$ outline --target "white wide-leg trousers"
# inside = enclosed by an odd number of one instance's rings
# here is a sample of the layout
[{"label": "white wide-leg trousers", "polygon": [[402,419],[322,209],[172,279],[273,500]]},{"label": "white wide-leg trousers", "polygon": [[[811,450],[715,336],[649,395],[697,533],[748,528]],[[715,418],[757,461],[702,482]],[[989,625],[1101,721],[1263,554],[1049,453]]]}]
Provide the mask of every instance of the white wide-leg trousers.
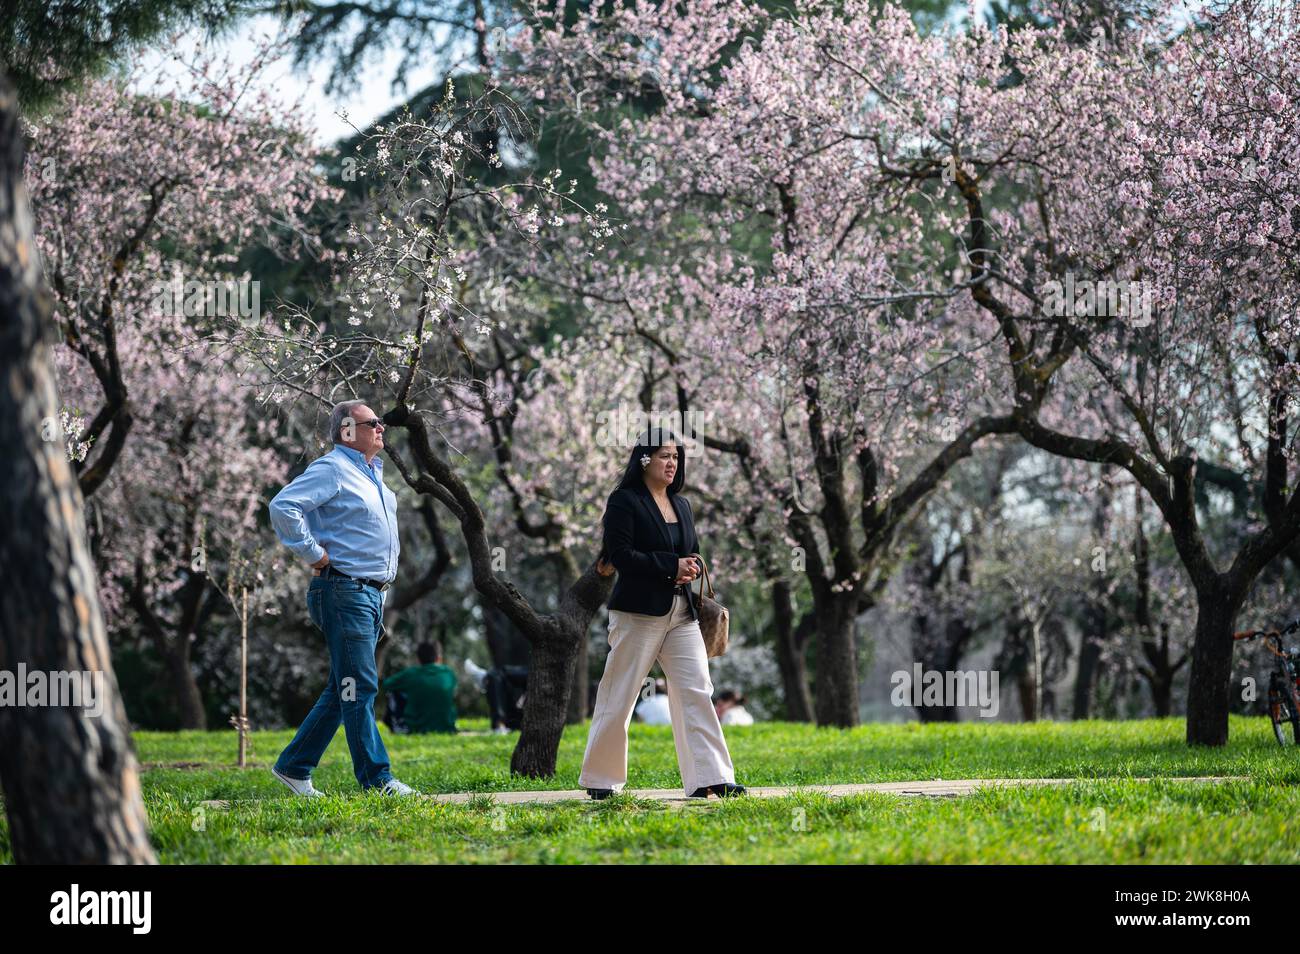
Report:
[{"label": "white wide-leg trousers", "polygon": [[626,782],[629,725],[646,676],[657,659],[664,673],[668,689],[670,715],[683,789],[688,796],[698,788],[735,781],[734,771],[712,699],[713,689],[699,623],[691,617],[685,595],[677,594],[667,616],[655,616],[609,610],[609,653],[599,686],[579,783],[583,788],[621,791]]}]

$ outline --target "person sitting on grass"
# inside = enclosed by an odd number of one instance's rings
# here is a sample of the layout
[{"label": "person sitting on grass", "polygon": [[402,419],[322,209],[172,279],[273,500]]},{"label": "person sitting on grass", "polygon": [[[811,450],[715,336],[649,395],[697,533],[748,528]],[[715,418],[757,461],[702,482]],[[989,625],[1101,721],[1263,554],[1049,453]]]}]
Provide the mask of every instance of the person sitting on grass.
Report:
[{"label": "person sitting on grass", "polygon": [[651,692],[648,685],[642,690],[640,702],[636,705],[635,712],[636,717],[643,723],[653,725],[671,725],[671,714],[666,682],[663,678],[656,678]]},{"label": "person sitting on grass", "polygon": [[487,698],[493,734],[506,734],[521,728],[523,707],[527,688],[528,670],[526,666],[516,665],[494,666],[487,671],[467,658],[465,662],[465,671]]},{"label": "person sitting on grass", "polygon": [[755,720],[745,707],[746,699],[742,694],[730,689],[719,692],[715,705],[721,725],[752,725]]},{"label": "person sitting on grass", "polygon": [[455,672],[443,663],[441,642],[422,642],[416,649],[420,665],[407,668],[383,680],[383,686],[389,694],[390,714],[412,734],[429,733],[455,733],[457,712],[454,697],[457,680]]}]

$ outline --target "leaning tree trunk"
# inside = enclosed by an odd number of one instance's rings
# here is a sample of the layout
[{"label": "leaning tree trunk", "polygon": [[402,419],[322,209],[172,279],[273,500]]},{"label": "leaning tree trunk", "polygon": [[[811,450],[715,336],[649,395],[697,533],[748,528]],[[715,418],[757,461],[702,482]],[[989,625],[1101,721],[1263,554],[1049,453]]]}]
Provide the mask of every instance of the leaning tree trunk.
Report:
[{"label": "leaning tree trunk", "polygon": [[1191,668],[1188,693],[1186,741],[1191,745],[1224,746],[1228,738],[1228,720],[1234,620],[1242,602],[1242,596],[1228,591],[1222,587],[1208,587],[1197,590],[1197,618],[1191,657]]},{"label": "leaning tree trunk", "polygon": [[392,410],[383,417],[386,426],[407,428],[417,471],[413,472],[391,444],[385,450],[408,484],[419,493],[439,499],[458,520],[467,549],[474,583],[486,606],[499,610],[531,643],[531,653],[520,736],[510,763],[513,774],[541,778],[553,776],[568,709],[574,661],[581,640],[585,640],[593,617],[612,592],[613,576],[598,574],[595,560],[563,594],[555,614],[538,614],[515,585],[495,574],[485,518],[465,481],[434,448],[424,416],[404,403],[411,378],[409,374]]},{"label": "leaning tree trunk", "polygon": [[543,778],[554,776],[559,746],[566,720],[574,663],[580,644],[586,640],[589,626],[597,608],[607,600],[612,590],[613,578],[600,575],[593,564],[563,595],[557,613],[540,619],[541,624],[536,632],[525,631],[531,637],[533,649],[527,682],[520,737],[511,759],[512,774]]},{"label": "leaning tree trunk", "polygon": [[5,532],[0,538],[0,575],[9,583],[0,588],[0,669],[14,673],[21,662],[29,671],[90,673],[102,680],[102,714],[93,717],[85,706],[0,706],[0,774],[14,859],[21,863],[154,863],[124,709],[118,695],[85,532],[82,499],[57,426],[59,407],[48,340],[51,327],[50,302],[41,285],[31,214],[22,178],[23,152],[16,97],[7,79],[0,77],[0,446],[0,471],[8,500]]},{"label": "leaning tree trunk", "polygon": [[529,777],[548,777],[554,774],[559,744],[568,715],[574,665],[579,642],[560,625],[546,625],[533,640],[533,649],[527,680],[519,739],[511,759],[511,773]]}]

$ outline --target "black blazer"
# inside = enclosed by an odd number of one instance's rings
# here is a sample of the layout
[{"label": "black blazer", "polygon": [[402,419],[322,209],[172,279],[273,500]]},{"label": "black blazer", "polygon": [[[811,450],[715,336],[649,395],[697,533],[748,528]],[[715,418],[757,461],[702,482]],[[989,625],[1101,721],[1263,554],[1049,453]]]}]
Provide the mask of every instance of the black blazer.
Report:
[{"label": "black blazer", "polygon": [[[700,552],[689,501],[680,495],[668,495],[683,533],[681,552],[674,550],[668,526],[648,488],[643,485],[616,490],[608,500],[604,518],[603,549],[607,559],[618,571],[618,577],[608,603],[608,609],[663,617],[671,611],[673,597],[679,590],[676,581],[679,558]],[[686,592],[692,617],[698,619],[694,595],[688,584]]]}]

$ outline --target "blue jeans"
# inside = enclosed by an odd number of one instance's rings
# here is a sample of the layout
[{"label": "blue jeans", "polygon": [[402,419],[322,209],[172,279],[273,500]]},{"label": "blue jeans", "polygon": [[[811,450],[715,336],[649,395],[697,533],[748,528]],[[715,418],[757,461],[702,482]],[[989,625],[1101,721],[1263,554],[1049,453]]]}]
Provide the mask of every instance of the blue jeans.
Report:
[{"label": "blue jeans", "polygon": [[374,650],[382,633],[382,599],[379,591],[362,583],[336,576],[313,577],[306,598],[311,621],[324,633],[331,661],[328,684],[293,739],[277,759],[276,770],[293,779],[309,779],[342,722],[352,760],[355,777],[363,790],[382,785],[392,777],[388,755],[376,724],[374,704],[379,684]]}]

